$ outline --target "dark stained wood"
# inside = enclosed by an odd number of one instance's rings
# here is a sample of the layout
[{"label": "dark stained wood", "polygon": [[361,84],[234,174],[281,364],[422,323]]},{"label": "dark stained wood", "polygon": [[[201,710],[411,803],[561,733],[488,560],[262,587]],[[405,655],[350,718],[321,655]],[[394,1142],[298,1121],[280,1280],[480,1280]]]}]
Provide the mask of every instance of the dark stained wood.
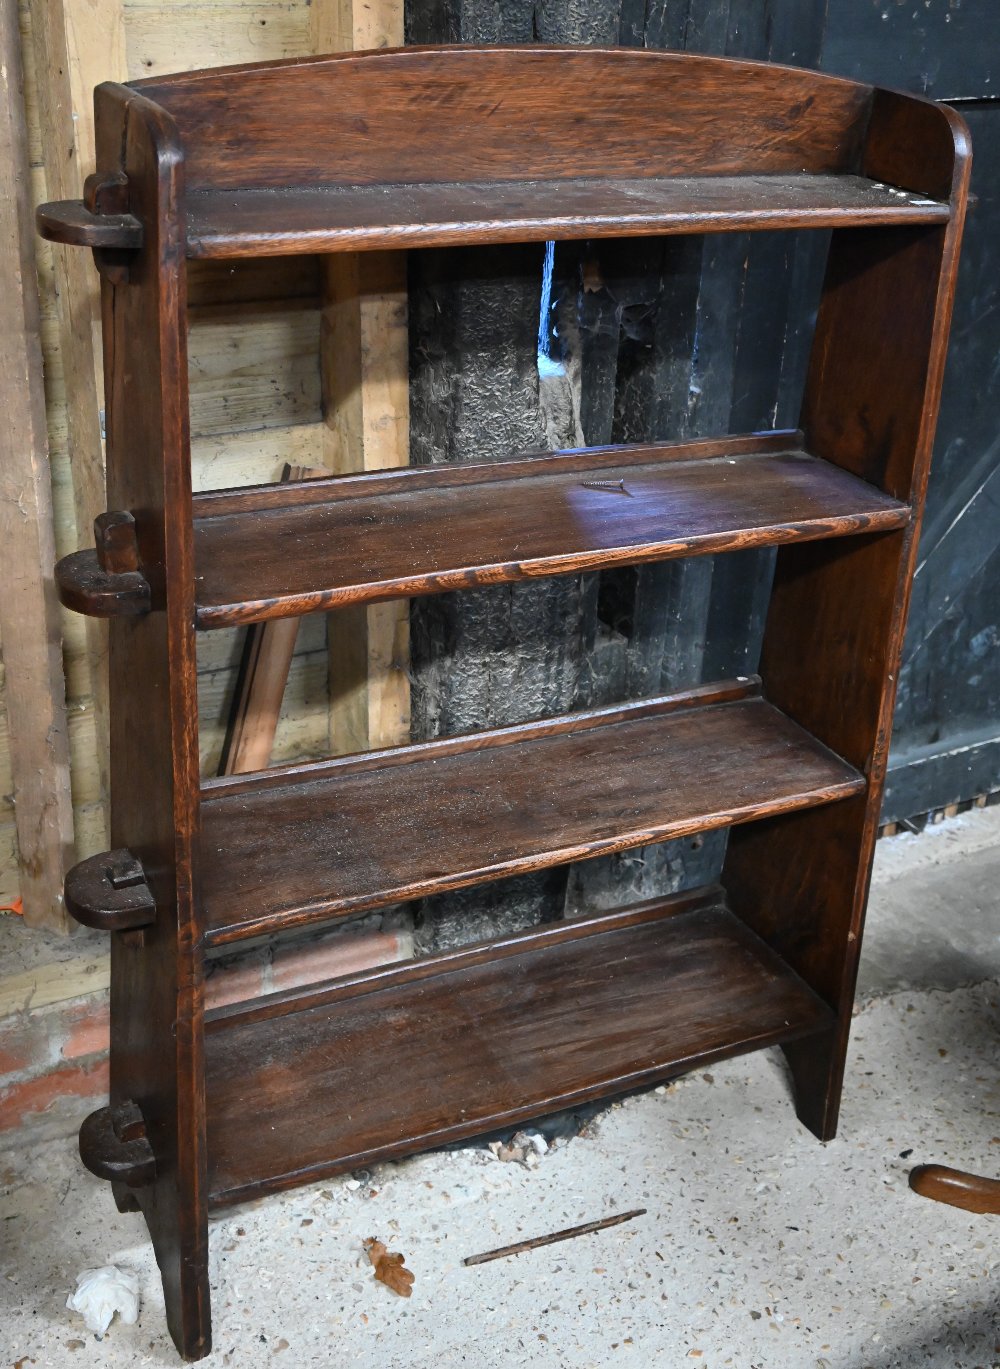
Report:
[{"label": "dark stained wood", "polygon": [[471,462],[450,466],[429,465],[397,469],[367,471],[290,484],[283,483],[200,492],[193,497],[195,518],[242,512],[255,512],[333,500],[393,495],[405,491],[432,491],[443,487],[488,484],[498,480],[532,479],[553,474],[578,475],[581,480],[615,480],[598,467],[618,464],[626,467],[673,462],[699,461],[759,454],[781,455],[801,451],[801,434],[796,429],[707,438],[690,442],[600,446],[559,451],[527,450],[510,459]]},{"label": "dark stained wood", "polygon": [[[823,1138],[834,1134],[903,629],[934,426],[967,189],[968,150],[962,121],[923,100],[791,68],[648,51],[462,47],[311,58],[97,89],[98,170],[84,208],[42,214],[44,228],[86,245],[126,211],[141,226],[142,246],[99,245],[107,383],[109,506],[132,512],[102,525],[92,565],[111,579],[142,574],[150,612],[111,621],[112,844],[139,863],[156,920],[112,937],[111,1133],[123,1144],[145,1132],[154,1166],[137,1189],[114,1177],[118,1205],[140,1204],[154,1241],[172,1336],[187,1359],[208,1353],[207,1201],[228,1202],[666,1076],[696,1063],[779,1041],[791,1060],[800,1116]],[[798,437],[714,438],[714,445],[541,455],[517,466],[360,477],[309,487],[192,497],[184,320],[186,256],[550,237],[810,225],[834,228]],[[195,602],[204,623],[299,613],[316,607],[692,552],[780,544],[759,681],[748,678],[643,702],[274,772],[198,782]],[[204,947],[425,894],[731,824],[723,903],[717,888],[310,989],[292,991],[210,1014],[205,1052]],[[89,873],[89,906],[138,887],[125,860]],[[89,1125],[109,1152],[107,1118]]]},{"label": "dark stained wood", "polygon": [[90,1114],[81,1125],[79,1146],[81,1158],[87,1169],[98,1177],[133,1189],[143,1187],[153,1182],[156,1176],[156,1160],[148,1139],[140,1109],[131,1099],[114,1105],[104,1107]]},{"label": "dark stained wood", "polygon": [[[834,234],[801,420],[808,449],[905,501],[918,498],[929,458],[924,405],[912,401],[914,392],[922,395],[927,384],[933,341],[939,327],[937,290],[913,287],[913,282],[939,281],[943,249],[951,233],[942,227]],[[872,326],[883,327],[882,345],[873,351],[867,344]],[[922,456],[918,466],[913,459],[918,447]]]},{"label": "dark stained wood", "polygon": [[[84,183],[84,202],[86,209],[97,215],[120,214],[128,213],[129,201],[128,178],[122,170],[113,170],[106,172],[94,172],[87,176]],[[141,238],[134,246],[141,246]]]},{"label": "dark stained wood", "polygon": [[143,228],[141,222],[131,214],[116,214],[96,213],[87,208],[82,201],[58,201],[43,204],[36,209],[36,225],[42,237],[60,244],[103,249],[135,250],[142,245]]},{"label": "dark stained wood", "polygon": [[139,570],[139,559],[134,517],[129,511],[107,511],[97,516],[94,526],[97,557],[103,571],[114,574],[131,573]]},{"label": "dark stained wood", "polygon": [[954,201],[961,198],[962,188],[967,178],[970,151],[968,129],[961,116],[947,106],[929,100],[915,101],[901,91],[878,89],[873,94],[871,114],[866,134],[862,163],[863,175],[936,199]]},{"label": "dark stained wood", "polygon": [[[922,510],[939,403],[971,163],[967,129],[958,115],[945,107],[933,107],[935,119],[920,102],[911,109],[903,97],[885,95],[878,104],[867,156],[908,183],[927,185],[939,192],[948,186],[957,210],[951,224],[934,228],[834,233],[817,324],[801,418],[807,449],[876,484],[887,493],[914,503]],[[877,330],[879,346],[872,346],[872,329]]]},{"label": "dark stained wood", "polygon": [[905,526],[908,507],[798,449],[782,434],[656,447],[603,449],[480,466],[426,468],[313,482],[289,496],[275,487],[196,497],[197,623],[208,628],[341,606],[700,553],[730,550]]},{"label": "dark stained wood", "polygon": [[[813,1032],[827,1025],[830,1011],[760,942],[719,904],[712,889],[547,930],[520,933],[498,948],[469,949],[331,989],[285,995],[279,1004],[220,1011],[208,1020],[206,1047],[211,1202],[216,1206],[461,1137],[666,1077],[704,1062]],[[372,1048],[377,1049],[379,1088],[372,1088]],[[300,1122],[307,1105],[311,1124]]]},{"label": "dark stained wood", "polygon": [[951,211],[948,204],[855,175],[776,175],[618,179],[579,179],[339,186],[328,187],[192,192],[187,201],[188,256],[209,258],[515,242],[744,230],[749,228],[806,229],[945,221]]},{"label": "dark stained wood", "polygon": [[753,681],[707,687],[680,695],[453,739],[262,774],[254,779],[212,780],[204,789],[202,891],[207,941],[214,944],[566,862],[620,851],[781,811],[825,803],[857,793],[864,783],[857,774],[757,696]]},{"label": "dark stained wood", "polygon": [[55,578],[60,601],[65,607],[83,615],[101,618],[145,615],[150,609],[150,585],[139,571],[114,572],[103,569],[96,550],[91,549],[69,554],[56,562]]},{"label": "dark stained wood", "polygon": [[[965,125],[950,111],[942,110],[924,164],[924,143],[932,135],[924,105],[907,112],[903,98],[892,97],[877,109],[872,136],[879,164],[909,183],[938,191],[948,182],[955,211],[948,227],[833,234],[800,423],[808,449],[913,505],[913,523],[898,532],[831,543],[784,547],[778,555],[760,667],[767,696],[781,709],[867,776],[868,791],[819,817],[804,813],[732,833],[723,875],[733,908],[835,1009],[836,1027],[807,1050],[791,1044],[786,1051],[795,1079],[800,1118],[825,1140],[836,1132],[855,984],[891,733],[893,708],[940,392],[968,188],[969,151]],[[800,907],[798,918],[781,910]]]},{"label": "dark stained wood", "polygon": [[1000,1215],[1000,1180],[992,1179],[940,1165],[922,1165],[911,1170],[909,1177],[910,1188],[921,1196],[978,1214]]},{"label": "dark stained wood", "polygon": [[[210,1349],[202,1046],[202,963],[194,898],[199,776],[185,316],[185,260],[178,206],[183,157],[168,117],[131,91],[123,99],[97,92],[98,170],[127,172],[131,209],[144,224],[144,242],[125,285],[105,281],[102,288],[108,443],[108,504],[134,513],[139,560],[149,585],[152,611],[143,617],[112,620],[110,632],[111,841],[140,860],[156,907],[156,922],[141,932],[112,937],[111,990],[111,1105],[131,1099],[141,1108],[157,1167],[154,1182],[133,1191],[147,1220],[163,1281],[168,1327],[182,1355],[197,1359]],[[116,1198],[126,1202],[126,1190],[116,1184]]]},{"label": "dark stained wood", "polygon": [[61,602],[76,612],[93,617],[106,617],[140,615],[150,611],[150,588],[140,569],[134,517],[128,511],[110,511],[97,516],[94,526],[96,551],[84,550],[63,558],[56,564],[55,577]]},{"label": "dark stained wood", "polygon": [[64,894],[67,911],[80,924],[107,932],[122,931],[149,926],[155,919],[156,909],[141,865],[128,850],[117,850],[90,857],[74,866],[66,875]]},{"label": "dark stained wood", "polygon": [[[651,51],[538,46],[506,48],[441,47],[353,53],[151,78],[135,86],[172,115],[185,135],[188,190],[556,179],[823,173],[856,171],[873,88],[799,69]],[[294,110],[296,137],[289,137],[289,119]]]}]

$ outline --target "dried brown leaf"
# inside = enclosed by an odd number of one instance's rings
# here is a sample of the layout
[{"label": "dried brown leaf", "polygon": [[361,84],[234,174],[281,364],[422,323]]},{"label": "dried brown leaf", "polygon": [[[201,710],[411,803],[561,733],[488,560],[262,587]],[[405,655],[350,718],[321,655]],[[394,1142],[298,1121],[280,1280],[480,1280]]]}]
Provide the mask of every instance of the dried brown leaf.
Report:
[{"label": "dried brown leaf", "polygon": [[363,1243],[375,1272],[374,1277],[400,1296],[410,1297],[415,1276],[409,1269],[405,1268],[404,1257],[397,1252],[390,1252],[384,1244],[376,1238],[369,1238]]}]

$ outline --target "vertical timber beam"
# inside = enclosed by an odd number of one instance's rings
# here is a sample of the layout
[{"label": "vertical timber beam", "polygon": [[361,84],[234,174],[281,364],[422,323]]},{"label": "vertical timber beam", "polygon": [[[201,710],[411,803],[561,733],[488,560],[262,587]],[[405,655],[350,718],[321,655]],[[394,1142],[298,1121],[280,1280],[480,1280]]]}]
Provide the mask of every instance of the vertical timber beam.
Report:
[{"label": "vertical timber beam", "polygon": [[62,899],[62,880],[73,850],[73,825],[59,612],[53,577],[54,538],[32,212],[17,0],[0,0],[0,66],[2,85],[0,116],[0,290],[0,389],[7,412],[0,428],[0,543],[4,550],[5,571],[0,586],[0,635],[6,672],[6,699],[13,773],[20,888],[26,924],[64,932],[70,928]]},{"label": "vertical timber beam", "polygon": [[[32,33],[38,81],[39,117],[47,193],[52,201],[81,198],[85,178],[94,168],[93,89],[102,80],[126,80],[124,12],[121,0],[39,0],[32,4]],[[88,545],[94,518],[107,507],[104,489],[104,460],[100,417],[103,393],[102,350],[99,342],[100,300],[96,274],[86,253],[66,248],[53,250],[59,324],[59,351],[65,379],[68,443],[78,538]],[[107,812],[109,735],[107,685],[108,626],[99,620],[88,617],[85,629],[102,800]]]},{"label": "vertical timber beam", "polygon": [[822,1041],[812,1039],[787,1046],[800,1119],[824,1141],[836,1133],[858,963],[889,748],[896,685],[943,374],[971,162],[964,123],[949,110],[886,92],[876,92],[862,173],[952,203],[952,220],[944,227],[834,231],[816,327],[801,420],[807,449],[912,505],[912,522],[899,532],[780,548],[760,667],[768,699],[866,775],[867,793],[836,805],[733,829],[723,878],[733,907],[837,1013],[836,1025]]},{"label": "vertical timber beam", "polygon": [[[321,373],[326,439],[321,463],[336,473],[399,467],[409,464],[408,325],[406,253],[329,254],[322,259]],[[329,616],[331,713],[330,728],[331,752],[341,753],[408,742],[410,730],[409,665],[409,602],[398,600],[383,604],[341,610]],[[402,0],[311,0],[312,43],[315,53],[401,46],[404,39]]]}]

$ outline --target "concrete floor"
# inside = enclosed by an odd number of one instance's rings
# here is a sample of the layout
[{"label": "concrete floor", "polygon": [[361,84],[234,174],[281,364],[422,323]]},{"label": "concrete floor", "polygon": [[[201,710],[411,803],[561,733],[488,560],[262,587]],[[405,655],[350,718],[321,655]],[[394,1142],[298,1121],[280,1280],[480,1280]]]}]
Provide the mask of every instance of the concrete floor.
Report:
[{"label": "concrete floor", "polygon": [[[758,1052],[614,1106],[528,1169],[478,1148],[427,1156],[228,1211],[211,1225],[215,1347],[205,1366],[357,1366],[361,1369],[499,1369],[508,1366],[732,1366],[736,1369],[997,1369],[1000,1364],[1000,1222],[917,1199],[905,1184],[910,1166],[933,1159],[1000,1174],[1000,810],[992,808],[880,843],[840,1136],[822,1147],[795,1120],[779,1055]],[[165,1333],[158,1279],[139,1217],[118,1215],[104,1186],[81,1170],[72,1142],[58,1141],[25,1158],[7,1157],[0,1257],[0,1366],[171,1366],[179,1362]],[[139,1325],[113,1327],[100,1344],[63,1305],[79,1270],[109,1261],[137,1270],[144,1295]],[[470,1269],[460,1263],[469,1254],[637,1206],[647,1215],[610,1230]],[[408,1302],[375,1282],[361,1242],[371,1235],[403,1253],[417,1280]]]}]

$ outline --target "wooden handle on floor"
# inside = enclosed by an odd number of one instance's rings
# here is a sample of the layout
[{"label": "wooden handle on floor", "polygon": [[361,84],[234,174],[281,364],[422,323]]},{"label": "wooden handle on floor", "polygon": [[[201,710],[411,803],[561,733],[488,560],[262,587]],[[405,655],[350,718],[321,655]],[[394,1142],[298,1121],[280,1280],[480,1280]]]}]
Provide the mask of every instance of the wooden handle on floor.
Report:
[{"label": "wooden handle on floor", "polygon": [[909,1181],[911,1189],[922,1196],[976,1213],[1000,1215],[1000,1179],[990,1179],[967,1172],[939,1165],[921,1165],[910,1171]]}]

